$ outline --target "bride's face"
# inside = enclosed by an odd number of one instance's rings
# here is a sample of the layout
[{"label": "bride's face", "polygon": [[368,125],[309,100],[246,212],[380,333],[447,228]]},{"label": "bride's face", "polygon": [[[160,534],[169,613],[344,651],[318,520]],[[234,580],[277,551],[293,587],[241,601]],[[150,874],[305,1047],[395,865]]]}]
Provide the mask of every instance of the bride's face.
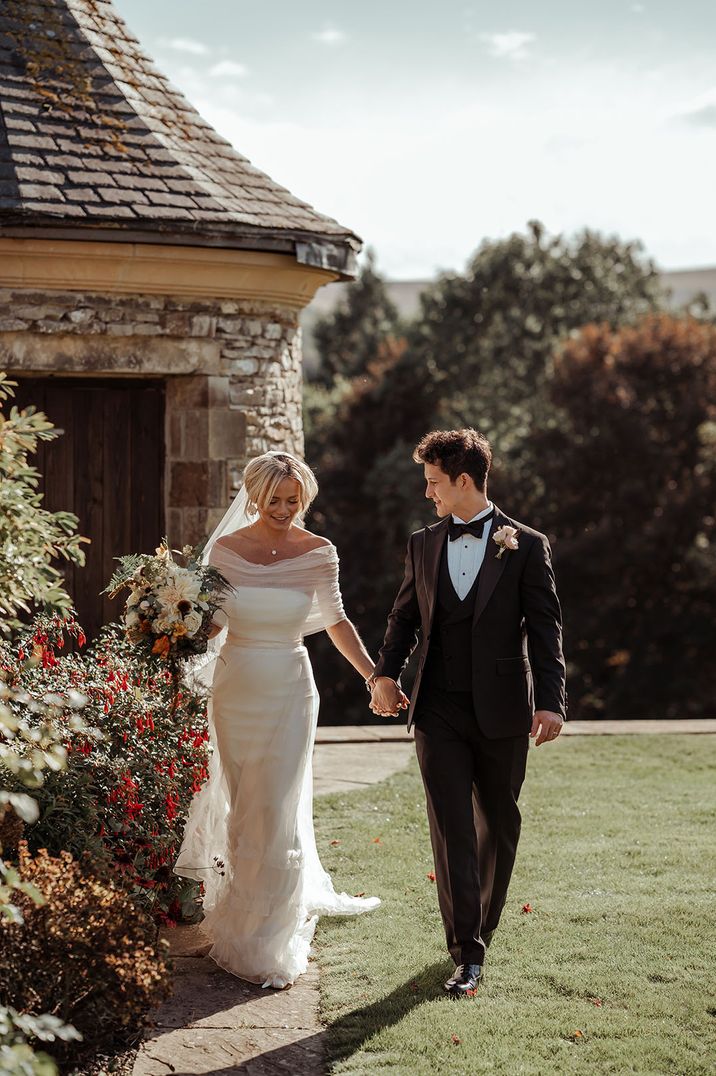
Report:
[{"label": "bride's face", "polygon": [[263,508],[259,508],[259,516],[262,522],[273,529],[288,530],[301,509],[300,484],[295,479],[285,478],[279,484],[270,503]]}]

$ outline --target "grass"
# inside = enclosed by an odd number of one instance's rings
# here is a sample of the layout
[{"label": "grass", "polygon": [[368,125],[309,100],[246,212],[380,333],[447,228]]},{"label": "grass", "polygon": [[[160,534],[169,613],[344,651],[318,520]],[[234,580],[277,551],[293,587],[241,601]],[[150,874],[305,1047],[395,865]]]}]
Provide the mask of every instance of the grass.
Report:
[{"label": "grass", "polygon": [[531,753],[522,799],[523,831],[507,906],[489,954],[485,980],[476,998],[454,1001],[445,997],[442,984],[453,966],[445,950],[435,886],[427,877],[432,868],[422,787],[416,766],[364,792],[328,796],[317,803],[317,837],[320,854],[337,887],[382,896],[379,910],[353,920],[322,920],[317,938],[322,1003],[332,1074],[509,1074],[589,1076],[636,1074],[704,1075],[716,1072],[716,963],[714,832],[716,737],[705,735],[570,737]]}]

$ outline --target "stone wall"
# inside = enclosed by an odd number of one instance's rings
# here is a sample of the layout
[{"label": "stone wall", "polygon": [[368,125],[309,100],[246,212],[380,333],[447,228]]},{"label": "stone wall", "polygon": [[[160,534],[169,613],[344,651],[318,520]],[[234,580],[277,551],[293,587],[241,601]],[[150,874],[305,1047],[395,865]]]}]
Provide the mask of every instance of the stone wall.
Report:
[{"label": "stone wall", "polygon": [[297,311],[287,306],[239,300],[196,301],[169,297],[111,297],[77,293],[0,289],[0,367],[11,375],[161,377],[166,382],[166,425],[165,518],[171,542],[198,542],[223,514],[247,459],[273,447],[303,454],[301,407],[301,345]]}]

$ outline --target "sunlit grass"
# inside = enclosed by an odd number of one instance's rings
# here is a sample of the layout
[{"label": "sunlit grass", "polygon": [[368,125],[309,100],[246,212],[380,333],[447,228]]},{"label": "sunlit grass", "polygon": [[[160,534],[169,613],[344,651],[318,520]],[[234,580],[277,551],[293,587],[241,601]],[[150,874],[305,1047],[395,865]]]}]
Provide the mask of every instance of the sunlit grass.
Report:
[{"label": "sunlit grass", "polygon": [[455,1001],[445,998],[442,984],[453,966],[445,950],[434,884],[427,877],[432,865],[421,783],[416,766],[365,792],[331,796],[317,803],[317,836],[322,859],[338,887],[382,896],[381,909],[353,920],[322,920],[317,939],[322,985],[322,1016],[327,1025],[331,1072],[359,1074],[488,1073],[593,1076],[634,1073],[694,1076],[713,1072],[716,1058],[716,935],[714,831],[716,736],[685,736],[575,737],[532,751],[522,799],[523,833],[506,910],[489,954],[485,981],[475,999]]}]

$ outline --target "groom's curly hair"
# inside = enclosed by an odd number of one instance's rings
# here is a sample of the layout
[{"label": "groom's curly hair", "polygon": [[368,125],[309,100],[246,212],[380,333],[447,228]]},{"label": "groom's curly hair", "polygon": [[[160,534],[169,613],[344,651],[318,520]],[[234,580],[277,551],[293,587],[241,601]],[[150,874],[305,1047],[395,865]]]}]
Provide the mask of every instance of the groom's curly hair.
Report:
[{"label": "groom's curly hair", "polygon": [[478,489],[484,491],[492,459],[492,452],[489,442],[485,436],[475,429],[466,428],[459,430],[430,432],[422,438],[414,450],[413,457],[415,462],[436,465],[449,476],[453,484],[461,473],[469,474]]}]

